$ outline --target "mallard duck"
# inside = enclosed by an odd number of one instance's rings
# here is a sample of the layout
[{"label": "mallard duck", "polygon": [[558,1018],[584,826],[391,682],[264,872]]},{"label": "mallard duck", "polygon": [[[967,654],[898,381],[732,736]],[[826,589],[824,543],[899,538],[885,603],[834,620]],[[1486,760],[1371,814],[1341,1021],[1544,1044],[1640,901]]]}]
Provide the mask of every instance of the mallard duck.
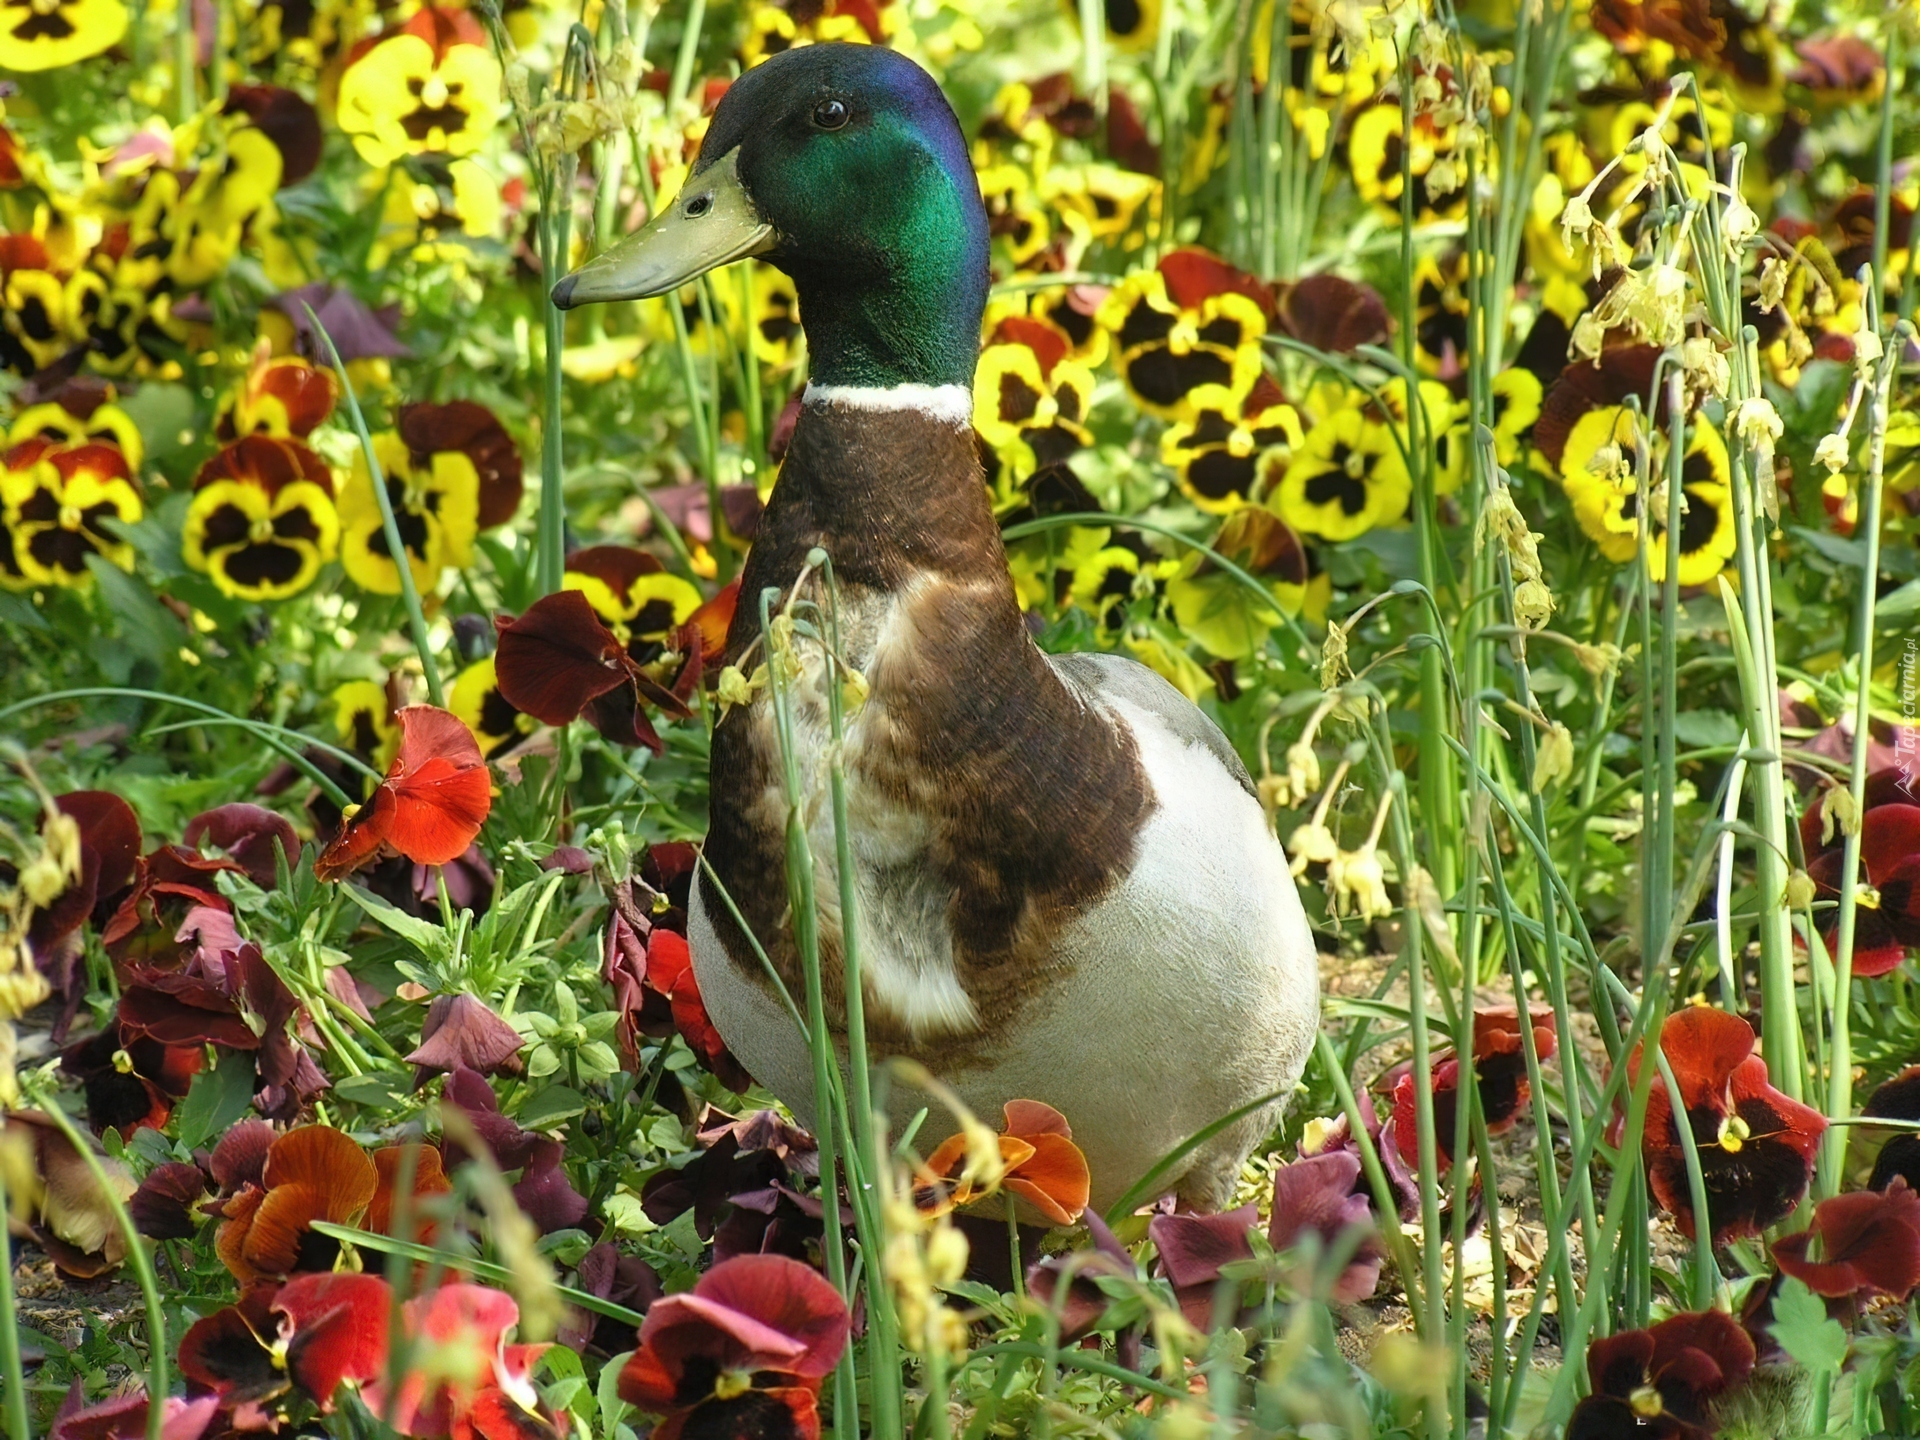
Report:
[{"label": "mallard duck", "polygon": [[[739,658],[759,634],[756,598],[768,587],[792,588],[814,546],[833,557],[844,655],[869,688],[845,735],[851,841],[862,920],[865,1014],[873,1051],[916,1059],[989,1120],[1012,1098],[1043,1101],[1066,1115],[1091,1167],[1093,1205],[1108,1206],[1195,1131],[1296,1081],[1314,1040],[1319,1011],[1316,951],[1292,877],[1243,762],[1211,719],[1151,669],[1116,654],[1043,654],[1025,626],[975,450],[972,384],[989,281],[987,218],[958,121],[934,80],[910,60],[880,47],[822,43],[780,54],[735,80],[717,107],[688,181],[658,217],[556,286],[560,307],[666,294],[712,268],[755,255],[793,278],[812,365],[796,428],[747,559],[727,658]],[[805,993],[789,928],[784,839],[788,808],[770,704],[763,695],[729,710],[712,734],[709,862],[795,997]],[[744,1066],[809,1125],[816,1120],[811,1054],[710,878],[702,876],[689,911],[694,970],[713,1023]],[[1160,1187],[1197,1209],[1226,1204],[1247,1154],[1279,1117],[1275,1101],[1197,1147]],[[841,1017],[838,885],[829,805],[811,808],[828,1015]],[[803,773],[824,798],[828,733],[823,664],[816,659],[797,683],[795,732]],[[926,1101],[897,1087],[889,1102],[897,1126]]]}]

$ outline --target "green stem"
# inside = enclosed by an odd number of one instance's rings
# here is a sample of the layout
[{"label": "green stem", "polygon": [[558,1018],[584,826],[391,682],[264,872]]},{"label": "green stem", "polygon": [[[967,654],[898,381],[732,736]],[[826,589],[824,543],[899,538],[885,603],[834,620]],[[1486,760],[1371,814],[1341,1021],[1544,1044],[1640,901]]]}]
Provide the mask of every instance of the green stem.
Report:
[{"label": "green stem", "polygon": [[[13,1277],[14,1265],[14,1242],[11,1235],[0,1234],[0,1292],[0,1383],[5,1384],[5,1408],[8,1440],[31,1440],[31,1423],[27,1400]],[[0,1165],[0,1218],[9,1214],[5,1182],[5,1167]]]},{"label": "green stem", "polygon": [[416,652],[421,663],[432,705],[445,709],[445,699],[439,672],[407,550],[400,534],[385,476],[345,364],[333,340],[310,306],[302,304],[311,326],[323,342],[343,390],[352,423],[369,470],[370,482],[382,520],[383,533],[398,579]]}]

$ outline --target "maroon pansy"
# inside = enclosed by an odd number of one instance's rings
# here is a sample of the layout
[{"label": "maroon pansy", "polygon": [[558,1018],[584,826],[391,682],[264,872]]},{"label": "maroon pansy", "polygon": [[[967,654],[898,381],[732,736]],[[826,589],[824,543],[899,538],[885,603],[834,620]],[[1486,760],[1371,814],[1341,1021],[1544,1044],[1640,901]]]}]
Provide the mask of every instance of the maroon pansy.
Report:
[{"label": "maroon pansy", "polygon": [[241,1122],[223,1135],[211,1153],[209,1168],[214,1181],[223,1196],[229,1196],[249,1185],[264,1186],[264,1170],[268,1154],[276,1136],[273,1126],[264,1120],[250,1119]]},{"label": "maroon pansy", "polygon": [[[1257,1207],[1249,1205],[1234,1211],[1210,1215],[1176,1214],[1156,1216],[1150,1223],[1148,1232],[1158,1252],[1160,1267],[1172,1285],[1177,1303],[1189,1322],[1202,1331],[1213,1328],[1217,1294],[1223,1266],[1253,1257],[1248,1235],[1258,1224]],[[1237,1295],[1229,1304],[1226,1317],[1229,1324],[1239,1309]]]},{"label": "maroon pansy", "polygon": [[650,1308],[640,1334],[640,1347],[619,1372],[618,1393],[632,1405],[663,1418],[651,1433],[654,1440],[680,1440],[684,1436],[754,1435],[773,1440],[819,1440],[817,1397],[821,1383],[836,1365],[849,1337],[850,1319],[844,1299],[817,1271],[783,1256],[740,1256],[712,1267],[690,1292],[661,1299]]},{"label": "maroon pansy", "polygon": [[462,1066],[486,1075],[517,1074],[524,1068],[517,1056],[524,1042],[519,1034],[483,1002],[470,994],[440,995],[433,1000],[423,1021],[419,1046],[404,1058],[416,1067],[414,1089],[419,1089],[433,1074],[448,1073]]},{"label": "maroon pansy", "polygon": [[[1093,1246],[1044,1257],[1028,1266],[1026,1277],[1028,1291],[1059,1314],[1062,1341],[1071,1343],[1093,1332],[1109,1308],[1112,1299],[1097,1283],[1100,1278],[1138,1279],[1138,1271],[1132,1255],[1122,1246],[1095,1210],[1090,1209],[1082,1216]],[[1138,1335],[1123,1335],[1119,1341],[1122,1352],[1138,1349]],[[1065,1294],[1060,1293],[1063,1280],[1066,1284]]]},{"label": "maroon pansy", "polygon": [[1390,332],[1386,304],[1372,287],[1323,272],[1283,286],[1279,291],[1277,319],[1281,329],[1311,348],[1331,353],[1349,353],[1360,346],[1384,341]]},{"label": "maroon pansy", "polygon": [[[1755,1035],[1744,1019],[1709,1007],[1693,1005],[1667,1018],[1659,1042],[1677,1081],[1682,1107],[1696,1143],[1707,1196],[1711,1235],[1716,1244],[1754,1234],[1786,1217],[1806,1192],[1825,1120],[1819,1112],[1790,1099],[1770,1085],[1765,1060],[1754,1053]],[[1687,1162],[1666,1084],[1655,1074],[1646,1111],[1643,1147],[1652,1194],[1688,1237],[1696,1233]],[[1637,1084],[1643,1047],[1636,1045],[1628,1066]]]},{"label": "maroon pansy", "polygon": [[[1896,1178],[1903,1178],[1910,1187],[1920,1189],[1920,1132],[1903,1130],[1892,1135],[1879,1150],[1869,1183],[1871,1189],[1884,1189]],[[1876,1089],[1864,1105],[1862,1113],[1865,1117],[1920,1121],[1920,1064],[1908,1067]]]},{"label": "maroon pansy", "polygon": [[1276,1169],[1268,1240],[1277,1252],[1299,1245],[1308,1234],[1316,1235],[1322,1251],[1343,1243],[1356,1234],[1363,1236],[1337,1275],[1333,1276],[1327,1293],[1334,1302],[1353,1303],[1370,1297],[1378,1284],[1384,1253],[1375,1233],[1369,1199],[1360,1191],[1362,1166],[1357,1153],[1342,1149],[1300,1159]]},{"label": "maroon pansy", "polygon": [[[1862,977],[1880,977],[1898,966],[1910,949],[1920,945],[1920,806],[1900,788],[1900,772],[1888,769],[1868,779],[1859,837],[1860,881],[1873,892],[1855,891],[1863,902],[1856,907],[1852,974]],[[1845,838],[1836,824],[1827,838],[1821,804],[1810,805],[1800,824],[1808,875],[1814,880],[1818,899],[1838,900]],[[1823,939],[1830,953],[1838,941],[1838,909],[1823,916]]]},{"label": "maroon pansy", "polygon": [[179,937],[188,913],[198,907],[230,912],[232,906],[219,891],[217,876],[223,872],[243,873],[240,864],[223,857],[204,857],[186,846],[163,845],[140,859],[131,888],[101,930],[102,944],[117,966],[142,961],[161,968],[176,968],[198,950],[194,943],[183,950]]},{"label": "maroon pansy", "polygon": [[[149,1401],[146,1394],[139,1391],[84,1408],[79,1405],[78,1380],[55,1418],[47,1440],[144,1440],[148,1433]],[[163,1402],[160,1440],[200,1440],[212,1420],[219,1403],[215,1396],[169,1397]]]},{"label": "maroon pansy", "polygon": [[1730,1315],[1716,1311],[1679,1314],[1646,1330],[1627,1331],[1592,1341],[1586,1354],[1592,1393],[1577,1406],[1567,1428],[1567,1440],[1709,1440],[1713,1433],[1712,1402],[1749,1378],[1757,1357],[1752,1339]]},{"label": "maroon pansy", "polygon": [[279,1319],[270,1308],[281,1286],[267,1282],[245,1290],[237,1302],[195,1322],[181,1338],[177,1358],[182,1376],[193,1386],[213,1394],[236,1411],[236,1428],[267,1428],[238,1422],[255,1418],[244,1409],[284,1393],[290,1385],[286,1369],[277,1362],[269,1346],[278,1333]]},{"label": "maroon pansy", "polygon": [[[591,1247],[578,1262],[572,1287],[587,1294],[643,1313],[665,1293],[655,1269],[638,1256],[622,1255],[610,1240]],[[612,1318],[575,1310],[558,1331],[559,1342],[580,1353],[590,1346],[605,1355],[621,1354],[637,1346],[637,1328]]]},{"label": "maroon pansy", "polygon": [[79,932],[90,916],[109,908],[133,880],[141,853],[141,831],[137,816],[120,796],[104,791],[75,791],[56,797],[55,807],[78,824],[81,868],[49,906],[36,907],[28,923],[27,946],[38,968],[66,1003],[54,1029],[54,1040],[63,1040],[84,992]]},{"label": "maroon pansy", "polygon": [[581,591],[565,589],[538,600],[518,619],[502,616],[497,621],[496,679],[501,695],[518,709],[550,725],[564,725],[583,715],[605,739],[620,745],[644,745],[660,754],[665,745],[644,713],[642,704],[650,704],[664,713],[681,718],[690,713],[681,699],[647,675]]},{"label": "maroon pansy", "polygon": [[154,1239],[192,1239],[201,1226],[194,1207],[208,1194],[206,1174],[196,1165],[180,1162],[167,1162],[155,1167],[140,1184],[128,1202],[128,1208],[140,1233]]},{"label": "maroon pansy", "polygon": [[61,1069],[82,1082],[89,1125],[99,1134],[111,1128],[127,1138],[140,1128],[164,1128],[175,1105],[186,1097],[193,1079],[203,1068],[203,1050],[200,1045],[166,1046],[140,1036],[128,1037],[116,1023],[104,1031],[71,1044],[61,1052]]},{"label": "maroon pansy", "polygon": [[[544,1234],[576,1227],[587,1216],[589,1204],[572,1185],[562,1166],[565,1151],[561,1142],[522,1128],[498,1111],[498,1098],[484,1075],[463,1065],[456,1067],[445,1081],[443,1100],[458,1110],[490,1152],[497,1167],[504,1171],[520,1170],[520,1178],[511,1186],[515,1201]],[[443,1143],[449,1161],[467,1157],[451,1136]]]},{"label": "maroon pansy", "polygon": [[1816,1205],[1809,1229],[1776,1240],[1771,1250],[1780,1270],[1802,1281],[1816,1294],[1829,1298],[1883,1295],[1902,1301],[1920,1284],[1920,1197],[1898,1176],[1883,1190],[1869,1190],[1834,1196]]},{"label": "maroon pansy", "polygon": [[[1512,1127],[1531,1094],[1517,1008],[1513,1007],[1476,1010],[1473,1016],[1473,1067],[1488,1135],[1497,1135]],[[1436,1053],[1431,1069],[1437,1152],[1442,1169],[1451,1164],[1456,1125],[1459,1061],[1451,1049]],[[1417,1154],[1416,1088],[1410,1072],[1401,1074],[1393,1088],[1395,1141],[1402,1157]],[[1538,1058],[1543,1062],[1555,1053],[1556,1034],[1550,1009],[1536,1008],[1530,1012],[1529,1024]]]},{"label": "maroon pansy", "polygon": [[297,866],[302,848],[291,823],[276,813],[251,803],[238,802],[220,806],[195,816],[185,827],[183,843],[198,849],[203,842],[223,852],[241,866],[257,886],[271,890],[277,879],[276,852],[284,857],[289,872]]}]

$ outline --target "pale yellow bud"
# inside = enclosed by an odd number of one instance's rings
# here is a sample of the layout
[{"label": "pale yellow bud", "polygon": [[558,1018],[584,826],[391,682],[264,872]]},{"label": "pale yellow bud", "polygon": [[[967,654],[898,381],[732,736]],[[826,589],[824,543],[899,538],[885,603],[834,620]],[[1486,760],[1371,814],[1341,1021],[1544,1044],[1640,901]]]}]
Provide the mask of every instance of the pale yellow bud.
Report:
[{"label": "pale yellow bud", "polygon": [[1532,781],[1534,793],[1542,793],[1557,780],[1570,780],[1575,772],[1573,740],[1569,728],[1560,722],[1552,721],[1537,745]]},{"label": "pale yellow bud", "polygon": [[1789,909],[1804,910],[1811,905],[1817,895],[1817,888],[1811,876],[1804,869],[1795,869],[1788,877],[1785,888],[1785,903]]},{"label": "pale yellow bud", "polygon": [[1832,474],[1838,475],[1848,467],[1850,460],[1850,447],[1846,436],[1835,433],[1824,436],[1817,445],[1814,455],[1815,462],[1825,468]]},{"label": "pale yellow bud", "polygon": [[1860,811],[1849,788],[1842,786],[1832,786],[1825,791],[1819,804],[1822,823],[1822,844],[1831,843],[1836,827],[1842,836],[1853,836],[1860,832]]}]

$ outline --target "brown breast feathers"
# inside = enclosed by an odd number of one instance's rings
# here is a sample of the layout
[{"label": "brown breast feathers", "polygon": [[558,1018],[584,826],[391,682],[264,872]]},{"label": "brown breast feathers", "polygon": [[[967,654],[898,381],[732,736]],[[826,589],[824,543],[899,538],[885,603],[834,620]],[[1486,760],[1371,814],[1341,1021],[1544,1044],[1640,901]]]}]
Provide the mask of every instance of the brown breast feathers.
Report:
[{"label": "brown breast feathers", "polygon": [[[941,902],[958,982],[982,1020],[979,1034],[929,1034],[870,1003],[869,1029],[877,1046],[951,1066],[977,1051],[1047,979],[1058,929],[1103,896],[1129,868],[1153,799],[1131,738],[1064,685],[1031,641],[1019,610],[969,432],[912,412],[870,412],[810,405],[805,409],[747,561],[727,658],[736,659],[758,635],[757,596],[769,585],[789,589],[815,545],[831,554],[849,628],[847,660],[865,671],[870,692],[847,760],[859,815],[876,816],[877,851],[903,836],[898,880]],[[803,982],[790,934],[784,863],[785,804],[768,703],[761,696],[722,719],[713,737],[708,858],[795,997]],[[704,905],[741,972],[763,983],[765,974],[704,876]],[[823,925],[823,978],[830,1017],[843,1015],[838,931]],[[893,881],[884,861],[870,874],[883,893]]]}]

